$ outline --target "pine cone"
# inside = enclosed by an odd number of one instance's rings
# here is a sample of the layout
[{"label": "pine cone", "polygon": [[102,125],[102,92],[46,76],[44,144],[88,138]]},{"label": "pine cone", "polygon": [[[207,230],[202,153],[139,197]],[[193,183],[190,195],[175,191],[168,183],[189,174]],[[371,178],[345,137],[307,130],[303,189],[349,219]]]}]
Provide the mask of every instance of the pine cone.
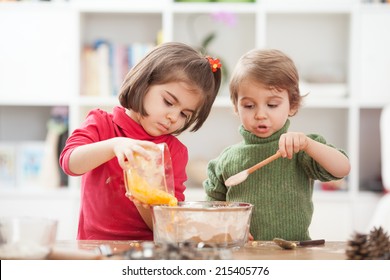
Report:
[{"label": "pine cone", "polygon": [[347,247],[346,251],[347,259],[352,260],[363,260],[368,259],[369,253],[368,244],[367,239],[368,241],[368,236],[367,234],[355,233],[351,240],[350,239],[347,243]]},{"label": "pine cone", "polygon": [[382,227],[371,229],[370,234],[355,233],[352,239],[347,242],[347,247],[346,251],[347,259],[352,260],[390,260],[390,238],[388,234],[384,231]]},{"label": "pine cone", "polygon": [[384,231],[382,227],[378,227],[380,228],[375,228],[371,230],[369,236],[367,237],[368,241],[368,258],[371,259],[375,260],[382,259],[389,259],[390,255],[390,238],[387,233],[387,232]]}]

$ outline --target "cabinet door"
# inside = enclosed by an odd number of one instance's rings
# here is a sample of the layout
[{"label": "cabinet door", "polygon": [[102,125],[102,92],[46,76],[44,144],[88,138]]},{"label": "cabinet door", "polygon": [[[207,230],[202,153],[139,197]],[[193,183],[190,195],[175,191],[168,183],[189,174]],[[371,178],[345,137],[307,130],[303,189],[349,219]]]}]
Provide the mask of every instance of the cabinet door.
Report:
[{"label": "cabinet door", "polygon": [[375,100],[382,104],[385,102],[390,102],[390,46],[390,34],[388,28],[390,25],[390,9],[384,9],[378,10],[376,9],[367,9],[361,13],[361,29],[359,41],[361,46],[360,51],[360,82],[361,84],[359,89],[361,99],[365,102]]},{"label": "cabinet door", "polygon": [[31,101],[42,103],[69,99],[69,95],[73,94],[77,88],[75,81],[75,77],[76,47],[76,22],[75,13],[65,7],[51,7],[38,5],[28,6],[21,4],[3,7],[0,11],[0,102],[27,102]]}]

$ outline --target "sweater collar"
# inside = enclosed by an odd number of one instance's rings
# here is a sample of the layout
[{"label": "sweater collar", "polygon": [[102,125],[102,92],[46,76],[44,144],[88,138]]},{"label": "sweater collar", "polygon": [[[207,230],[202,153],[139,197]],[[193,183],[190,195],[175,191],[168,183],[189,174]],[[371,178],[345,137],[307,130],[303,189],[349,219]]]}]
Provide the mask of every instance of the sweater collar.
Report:
[{"label": "sweater collar", "polygon": [[240,126],[239,131],[240,133],[243,137],[245,144],[263,144],[278,141],[281,135],[287,132],[290,124],[290,120],[288,118],[286,122],[284,125],[281,129],[270,136],[266,138],[261,138],[253,134],[244,128],[243,125]]},{"label": "sweater collar", "polygon": [[140,124],[139,124],[126,114],[125,108],[119,106],[115,106],[113,112],[113,122],[117,124],[123,131],[127,137],[134,138],[132,137],[136,136],[138,140],[144,140],[156,142],[165,142],[165,141],[168,136],[169,135],[165,135],[157,136],[157,137],[149,135]]}]

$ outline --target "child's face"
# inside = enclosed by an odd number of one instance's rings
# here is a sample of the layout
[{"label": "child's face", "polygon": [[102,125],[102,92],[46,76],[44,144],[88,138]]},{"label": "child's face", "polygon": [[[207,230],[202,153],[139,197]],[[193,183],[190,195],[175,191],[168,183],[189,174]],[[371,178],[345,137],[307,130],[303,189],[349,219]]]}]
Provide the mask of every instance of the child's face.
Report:
[{"label": "child's face", "polygon": [[148,134],[152,136],[157,136],[171,134],[183,127],[188,120],[201,104],[201,94],[183,82],[172,82],[169,83],[151,86],[144,99],[144,107],[149,116],[143,117],[137,114],[137,118],[132,118],[140,123]]},{"label": "child's face", "polygon": [[290,109],[290,104],[288,94],[285,90],[278,92],[276,90],[272,90],[264,86],[263,84],[254,82],[246,79],[239,88],[237,104],[235,110],[239,117],[245,129],[261,138],[265,138],[270,136],[282,128],[290,115],[293,115],[294,110]]}]

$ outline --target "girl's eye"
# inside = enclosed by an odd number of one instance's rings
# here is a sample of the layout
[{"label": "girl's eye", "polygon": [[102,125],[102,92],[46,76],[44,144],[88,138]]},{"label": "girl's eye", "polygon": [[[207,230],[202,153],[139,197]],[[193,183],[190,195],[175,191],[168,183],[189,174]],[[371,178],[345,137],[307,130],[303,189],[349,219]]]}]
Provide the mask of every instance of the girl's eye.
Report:
[{"label": "girl's eye", "polygon": [[182,112],[181,111],[181,116],[186,119],[189,119],[190,118],[190,114],[189,114]]},{"label": "girl's eye", "polygon": [[168,100],[164,98],[164,103],[169,106],[173,106],[173,103],[172,103]]},{"label": "girl's eye", "polygon": [[273,108],[275,108],[279,105],[277,104],[268,104],[268,107]]}]

